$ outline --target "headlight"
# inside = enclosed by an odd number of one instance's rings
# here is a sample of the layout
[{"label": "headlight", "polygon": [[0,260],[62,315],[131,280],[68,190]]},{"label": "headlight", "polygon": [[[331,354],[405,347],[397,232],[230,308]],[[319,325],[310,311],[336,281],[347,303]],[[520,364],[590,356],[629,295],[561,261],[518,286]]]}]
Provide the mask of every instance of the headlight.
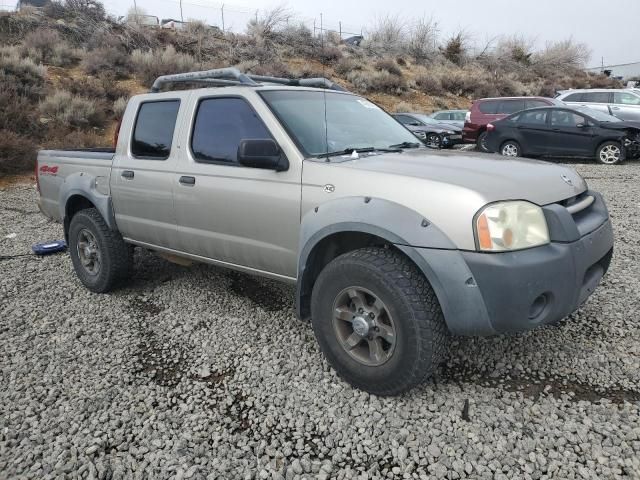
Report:
[{"label": "headlight", "polygon": [[474,226],[477,245],[479,250],[497,252],[523,249],[543,245],[549,243],[549,236],[547,224],[542,209],[537,205],[524,201],[508,201],[488,205],[482,209],[476,217]]}]

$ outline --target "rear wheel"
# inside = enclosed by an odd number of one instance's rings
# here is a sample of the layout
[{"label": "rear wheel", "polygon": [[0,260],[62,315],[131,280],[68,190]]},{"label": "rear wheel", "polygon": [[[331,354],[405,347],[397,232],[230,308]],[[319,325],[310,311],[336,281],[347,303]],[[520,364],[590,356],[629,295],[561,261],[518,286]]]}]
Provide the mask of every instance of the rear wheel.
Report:
[{"label": "rear wheel", "polygon": [[445,351],[448,335],[440,305],[429,283],[411,262],[398,252],[382,248],[364,248],[339,256],[327,265],[320,274],[313,288],[311,308],[313,329],[325,357],[338,374],[353,386],[377,395],[395,395],[416,386],[435,371]]},{"label": "rear wheel", "polygon": [[596,152],[596,158],[600,163],[609,165],[614,164],[620,163],[622,157],[622,153],[621,144],[617,142],[613,141],[607,141],[599,146]]},{"label": "rear wheel", "polygon": [[520,157],[522,155],[520,146],[517,142],[512,140],[507,140],[509,141],[504,142],[501,147],[500,152],[503,156],[514,157]]},{"label": "rear wheel", "polygon": [[480,152],[488,153],[489,151],[486,141],[488,133],[488,132],[484,131],[479,134],[479,135],[476,142],[477,146],[477,150],[482,151]]},{"label": "rear wheel", "polygon": [[70,253],[76,274],[86,288],[97,293],[109,292],[116,284],[130,275],[132,260],[133,249],[125,243],[120,234],[110,229],[98,211],[94,208],[82,210],[75,214],[71,221],[69,229],[69,241]]}]

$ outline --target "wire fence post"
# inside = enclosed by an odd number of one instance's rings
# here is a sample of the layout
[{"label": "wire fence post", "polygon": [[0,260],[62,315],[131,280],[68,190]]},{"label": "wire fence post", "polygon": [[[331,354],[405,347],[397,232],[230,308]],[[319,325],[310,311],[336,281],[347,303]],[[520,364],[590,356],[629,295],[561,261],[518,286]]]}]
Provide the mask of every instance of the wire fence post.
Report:
[{"label": "wire fence post", "polygon": [[224,2],[221,6],[221,15],[222,31],[223,33],[225,32],[225,28],[224,11]]},{"label": "wire fence post", "polygon": [[315,39],[316,35],[316,21],[314,17],[313,24],[313,36]]},{"label": "wire fence post", "polygon": [[342,30],[341,21],[339,21],[339,38],[342,39]]},{"label": "wire fence post", "polygon": [[184,23],[183,13],[182,0],[180,0],[180,8],[181,22]]},{"label": "wire fence post", "polygon": [[134,0],[134,9],[135,19],[136,23],[139,23],[138,14],[138,12],[136,0]]}]

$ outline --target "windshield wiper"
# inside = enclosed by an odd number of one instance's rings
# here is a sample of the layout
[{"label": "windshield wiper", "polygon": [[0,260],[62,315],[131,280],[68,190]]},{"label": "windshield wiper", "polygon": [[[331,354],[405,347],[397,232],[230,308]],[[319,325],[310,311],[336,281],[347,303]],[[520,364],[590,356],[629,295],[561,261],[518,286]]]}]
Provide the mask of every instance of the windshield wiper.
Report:
[{"label": "windshield wiper", "polygon": [[317,158],[325,158],[334,156],[347,155],[351,155],[354,151],[358,153],[364,153],[377,151],[384,152],[402,152],[401,148],[385,148],[369,147],[365,147],[357,148],[349,147],[342,150],[333,152],[324,153],[317,155]]},{"label": "windshield wiper", "polygon": [[389,148],[418,148],[422,145],[421,144],[417,142],[408,142],[406,141],[401,143],[390,145]]}]

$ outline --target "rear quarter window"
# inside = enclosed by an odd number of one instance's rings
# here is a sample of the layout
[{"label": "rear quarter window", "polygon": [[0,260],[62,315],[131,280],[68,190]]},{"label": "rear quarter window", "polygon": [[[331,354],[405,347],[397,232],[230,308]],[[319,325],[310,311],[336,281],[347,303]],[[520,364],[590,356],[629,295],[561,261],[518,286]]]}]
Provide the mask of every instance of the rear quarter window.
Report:
[{"label": "rear quarter window", "polygon": [[487,100],[489,101],[480,102],[478,106],[478,110],[482,113],[487,114],[494,114],[498,113],[498,108],[500,104],[500,100]]},{"label": "rear quarter window", "polygon": [[175,128],[176,120],[180,104],[180,100],[160,100],[162,101],[141,102],[136,118],[131,143],[131,152],[135,157],[145,159],[164,160],[169,157]]},{"label": "rear quarter window", "polygon": [[583,94],[581,93],[572,93],[562,99],[562,101],[567,102],[581,102]]},{"label": "rear quarter window", "polygon": [[497,113],[504,114],[511,114],[525,109],[525,104],[524,100],[505,100],[501,102]]}]

